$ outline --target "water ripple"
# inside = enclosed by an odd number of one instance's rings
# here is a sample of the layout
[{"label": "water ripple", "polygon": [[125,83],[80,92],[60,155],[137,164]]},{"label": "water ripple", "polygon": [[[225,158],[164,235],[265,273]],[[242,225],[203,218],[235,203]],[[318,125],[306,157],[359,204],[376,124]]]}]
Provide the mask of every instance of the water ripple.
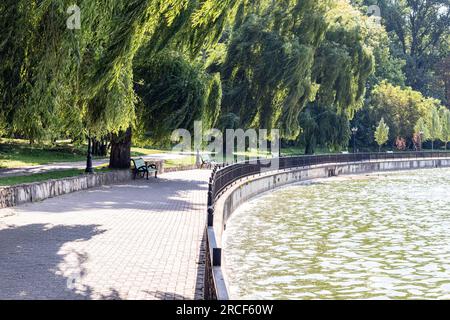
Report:
[{"label": "water ripple", "polygon": [[450,169],[434,169],[417,171],[367,175],[363,177],[339,178],[288,187],[263,196],[241,207],[228,223],[224,241],[226,271],[230,284],[231,297],[239,299],[420,299],[450,298]]}]

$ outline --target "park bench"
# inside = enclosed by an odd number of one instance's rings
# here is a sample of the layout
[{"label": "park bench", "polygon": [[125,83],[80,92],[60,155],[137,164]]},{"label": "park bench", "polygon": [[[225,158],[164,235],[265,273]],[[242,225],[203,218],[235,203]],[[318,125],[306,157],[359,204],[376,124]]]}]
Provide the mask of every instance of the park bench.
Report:
[{"label": "park bench", "polygon": [[201,168],[205,167],[206,166],[208,168],[212,168],[217,163],[213,160],[212,160],[209,154],[202,154],[204,155],[200,155],[201,159]]},{"label": "park bench", "polygon": [[141,173],[145,175],[146,175],[148,181],[149,176],[150,172],[155,174],[155,178],[157,178],[157,173],[158,173],[156,165],[154,164],[147,165],[143,158],[140,158],[136,159],[132,159],[132,160],[134,167],[133,166],[134,179],[136,179],[137,175]]}]

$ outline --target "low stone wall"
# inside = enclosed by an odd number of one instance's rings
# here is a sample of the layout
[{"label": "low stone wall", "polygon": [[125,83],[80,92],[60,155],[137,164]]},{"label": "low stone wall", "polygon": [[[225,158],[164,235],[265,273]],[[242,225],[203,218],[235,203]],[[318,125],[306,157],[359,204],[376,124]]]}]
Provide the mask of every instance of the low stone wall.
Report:
[{"label": "low stone wall", "polygon": [[35,202],[65,194],[109,184],[119,183],[130,180],[133,176],[129,170],[118,170],[109,172],[78,176],[33,183],[6,187],[0,187],[0,208],[11,207],[31,202]]},{"label": "low stone wall", "polygon": [[163,170],[164,173],[177,172],[182,171],[186,171],[199,169],[200,168],[196,165],[184,165],[186,166],[170,167],[165,167]]},{"label": "low stone wall", "polygon": [[[426,168],[450,167],[450,159],[439,159],[401,160],[344,163],[334,164],[326,164],[274,172],[243,179],[228,190],[216,201],[214,214],[213,227],[208,227],[208,236],[215,239],[208,239],[209,244],[214,243],[216,246],[209,246],[210,254],[210,259],[213,251],[220,251],[222,257],[227,253],[222,252],[222,235],[226,227],[227,221],[236,209],[245,202],[265,192],[293,183],[321,178],[343,175],[361,174],[365,173],[378,172],[395,171]],[[209,281],[216,287],[208,288],[209,292],[215,291],[215,294],[210,294],[211,297],[217,296],[218,300],[224,300],[228,299],[228,292],[226,282],[226,276],[220,262],[214,264],[209,263],[210,268],[207,273],[214,277],[214,281]],[[216,277],[215,274],[220,274],[220,277]]]}]

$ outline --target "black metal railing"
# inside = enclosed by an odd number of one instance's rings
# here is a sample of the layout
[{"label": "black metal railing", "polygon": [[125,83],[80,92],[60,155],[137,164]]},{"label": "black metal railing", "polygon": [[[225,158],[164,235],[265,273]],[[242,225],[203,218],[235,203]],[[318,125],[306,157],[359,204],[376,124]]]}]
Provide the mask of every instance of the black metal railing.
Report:
[{"label": "black metal railing", "polygon": [[215,200],[230,186],[241,179],[266,172],[305,167],[329,163],[334,163],[382,161],[401,159],[412,159],[439,158],[450,157],[450,152],[441,152],[437,151],[431,152],[409,152],[387,153],[363,153],[341,154],[334,154],[307,156],[307,155],[282,157],[274,159],[260,159],[250,160],[229,165],[218,165],[214,168],[209,182],[208,199],[208,212],[212,211],[214,206]]},{"label": "black metal railing", "polygon": [[[205,288],[210,289],[205,291],[209,293],[206,297],[212,299],[226,300],[229,298],[227,286],[223,278],[221,266],[222,251],[217,242],[217,237],[221,237],[221,234],[216,234],[215,228],[213,227],[215,206],[216,201],[227,189],[240,180],[249,177],[273,171],[287,170],[323,164],[334,164],[358,162],[369,162],[393,160],[424,159],[433,159],[446,158],[450,159],[450,152],[402,152],[400,153],[367,153],[345,154],[335,154],[312,156],[296,156],[282,157],[274,159],[260,159],[250,160],[229,165],[218,165],[214,168],[209,182],[208,199],[208,228],[207,226],[208,260],[206,269]],[[218,225],[219,229],[225,225]]]}]

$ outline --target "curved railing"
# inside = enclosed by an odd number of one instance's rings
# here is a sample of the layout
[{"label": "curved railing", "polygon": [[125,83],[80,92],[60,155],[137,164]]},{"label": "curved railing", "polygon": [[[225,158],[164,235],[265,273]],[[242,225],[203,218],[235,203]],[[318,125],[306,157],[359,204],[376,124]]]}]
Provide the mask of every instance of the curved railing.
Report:
[{"label": "curved railing", "polygon": [[[344,154],[334,154],[311,156],[291,156],[272,159],[258,159],[241,162],[229,165],[216,165],[209,180],[207,210],[208,214],[207,243],[208,241],[207,260],[207,264],[211,269],[221,265],[221,249],[216,247],[216,236],[213,229],[215,206],[216,202],[225,191],[241,179],[257,175],[263,173],[269,173],[272,171],[286,170],[324,164],[385,161],[392,160],[412,160],[429,159],[450,158],[450,152],[409,152],[387,153],[366,153]],[[217,285],[215,277],[220,276],[211,271],[212,281]],[[226,288],[221,297],[221,298],[227,297]],[[209,298],[216,298],[216,294],[208,294]],[[276,161],[275,167],[270,161]]]},{"label": "curved railing", "polygon": [[[382,161],[400,159],[404,160],[411,159],[438,158],[442,158],[450,156],[450,152],[401,152],[397,153],[366,153],[344,154],[334,154],[311,156],[292,156],[277,158],[278,164],[274,170],[282,170],[303,167],[328,163],[338,163],[368,161]],[[255,175],[264,171],[266,172],[270,170],[270,165],[265,164],[269,159],[260,159],[242,162],[230,165],[218,165],[214,168],[209,182],[208,199],[208,207],[214,206],[215,200],[231,185],[240,179]]]}]

